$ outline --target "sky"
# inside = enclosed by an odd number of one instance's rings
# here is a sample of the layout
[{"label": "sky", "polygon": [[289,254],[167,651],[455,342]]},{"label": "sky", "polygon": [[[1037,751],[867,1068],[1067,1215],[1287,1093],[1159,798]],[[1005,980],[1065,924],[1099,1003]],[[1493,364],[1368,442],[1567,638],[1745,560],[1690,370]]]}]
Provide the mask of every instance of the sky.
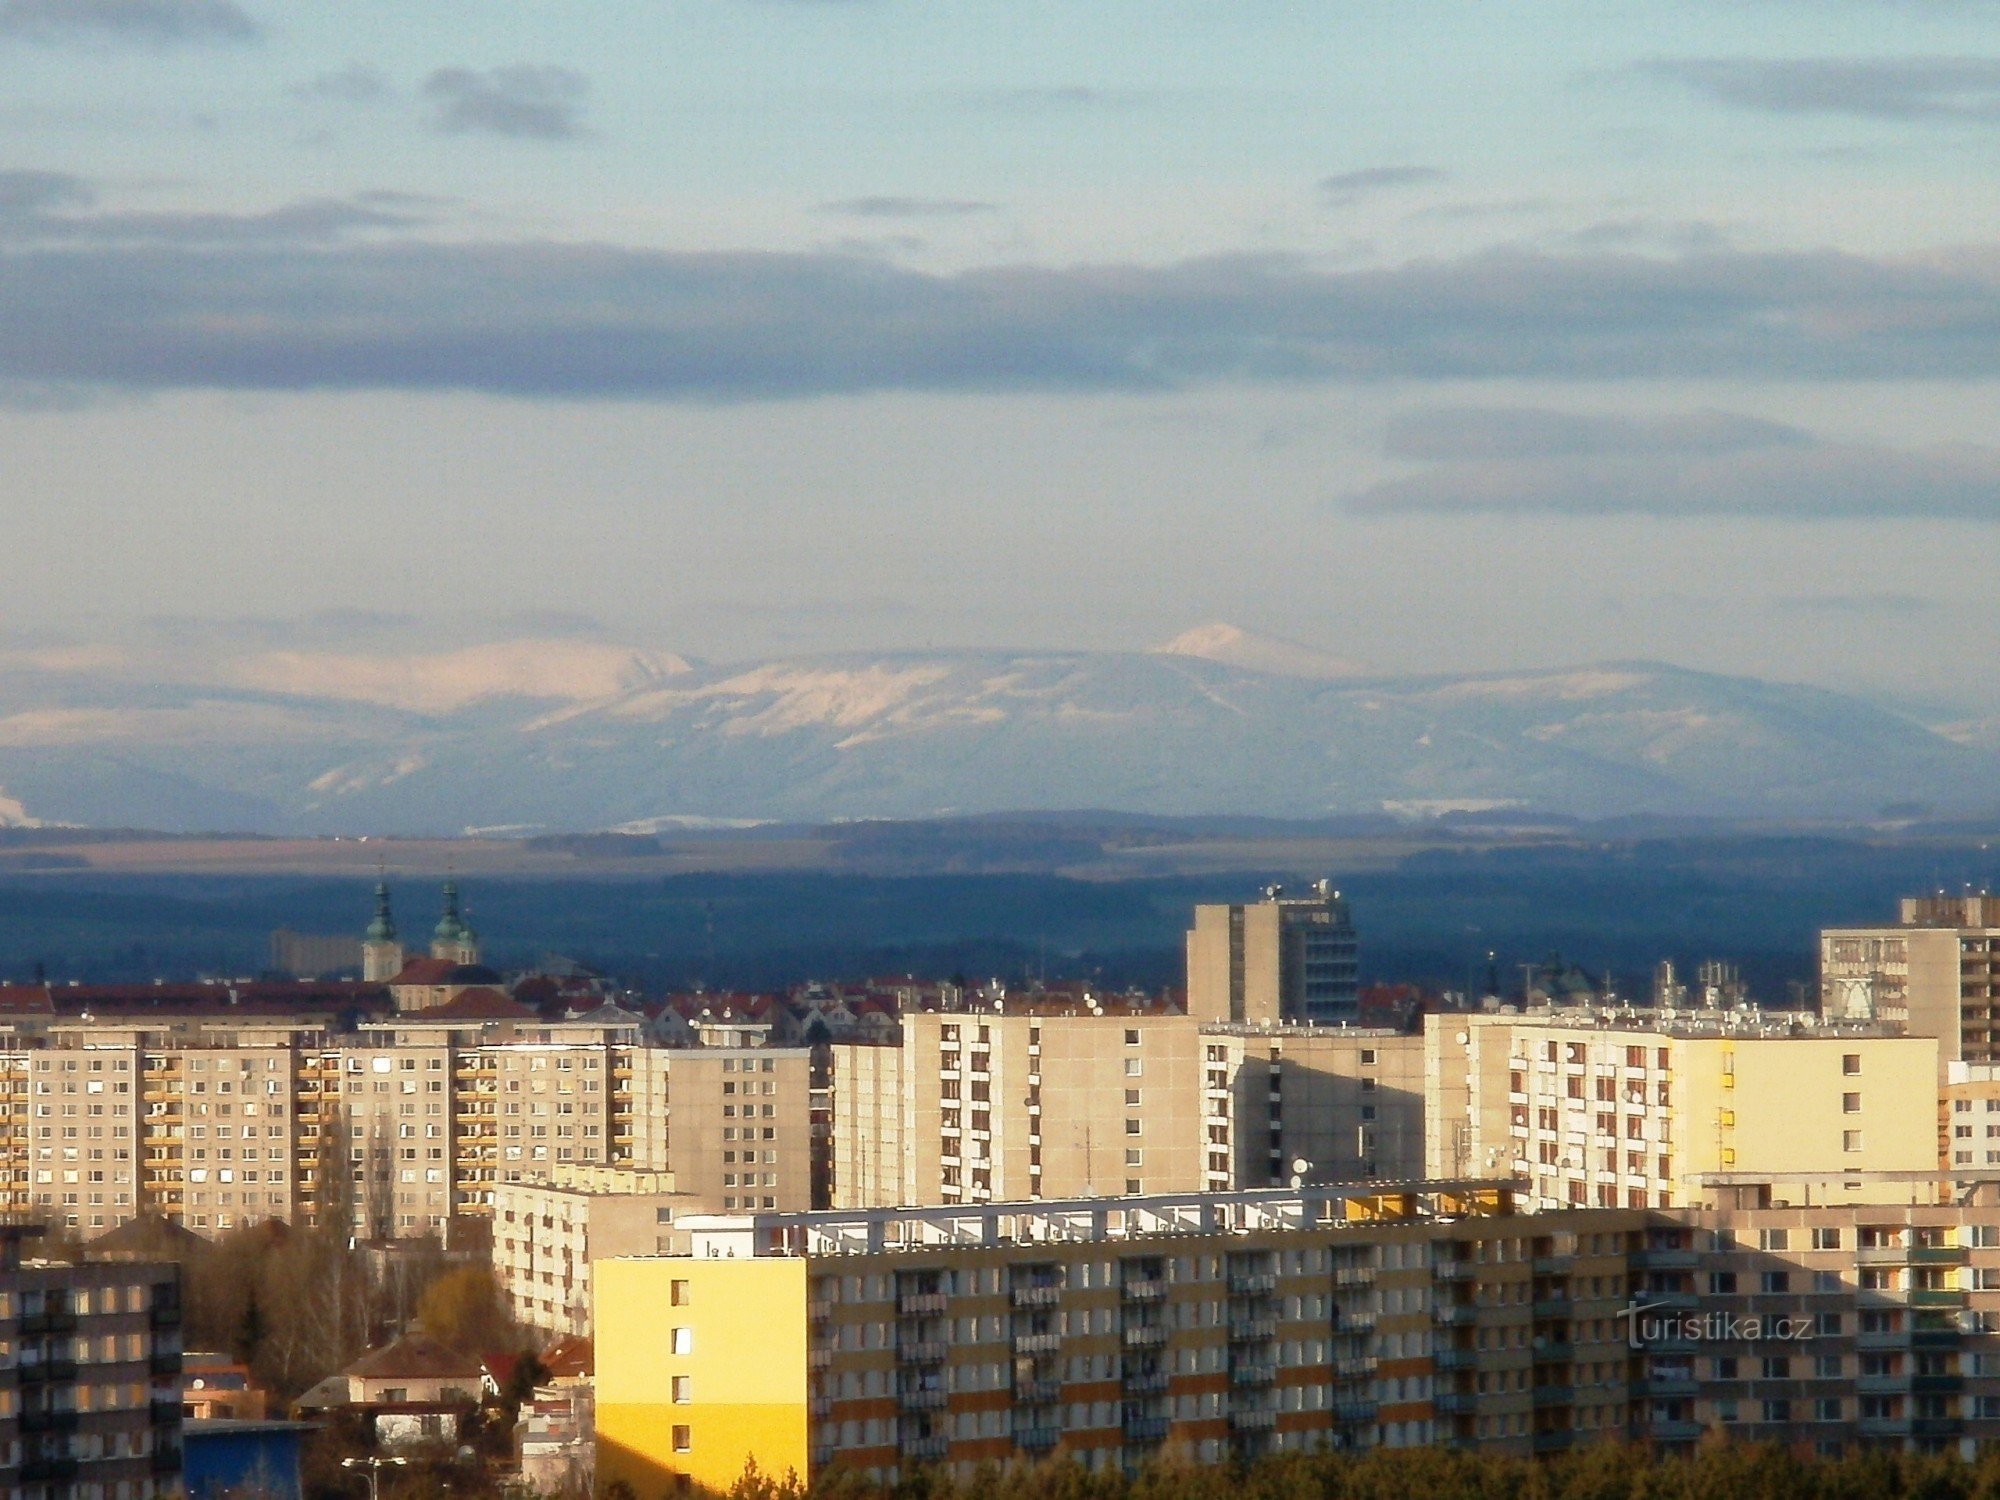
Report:
[{"label": "sky", "polygon": [[584,6],[481,0],[0,0],[0,636],[78,641],[198,623],[338,643],[387,623],[445,641],[530,632],[595,635],[724,661],[778,652],[969,645],[1138,649],[1210,619],[1291,638],[1393,671],[1457,671],[1645,657],[1987,712],[2000,710],[1991,556],[2000,540],[2000,4],[1989,0],[1459,0],[595,0]]}]

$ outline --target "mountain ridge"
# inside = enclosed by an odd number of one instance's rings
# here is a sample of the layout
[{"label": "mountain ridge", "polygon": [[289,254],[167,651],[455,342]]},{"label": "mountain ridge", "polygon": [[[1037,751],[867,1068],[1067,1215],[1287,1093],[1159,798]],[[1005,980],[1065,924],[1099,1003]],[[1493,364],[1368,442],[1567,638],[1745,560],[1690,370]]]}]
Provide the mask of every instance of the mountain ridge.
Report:
[{"label": "mountain ridge", "polygon": [[1143,814],[1302,817],[1386,812],[1405,817],[1506,810],[1567,816],[1863,817],[1894,804],[1958,813],[1988,810],[2000,753],[1985,743],[1961,743],[1905,715],[1835,691],[1632,660],[1470,673],[1369,673],[1345,659],[1216,624],[1149,651],[908,650],[808,653],[721,664],[597,643],[539,653],[514,642],[495,653],[416,658],[406,671],[378,652],[356,676],[340,665],[253,687],[230,662],[180,683],[44,670],[0,673],[0,821],[296,833],[451,832],[472,828],[570,831],[714,821],[929,817],[1085,806]]}]

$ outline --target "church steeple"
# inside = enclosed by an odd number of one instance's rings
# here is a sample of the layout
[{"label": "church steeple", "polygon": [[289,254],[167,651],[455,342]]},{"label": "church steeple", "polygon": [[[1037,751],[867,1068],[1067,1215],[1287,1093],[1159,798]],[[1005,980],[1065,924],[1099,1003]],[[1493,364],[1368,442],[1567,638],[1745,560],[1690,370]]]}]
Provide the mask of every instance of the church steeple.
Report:
[{"label": "church steeple", "polygon": [[404,951],[397,937],[386,882],[378,881],[375,891],[375,913],[364,934],[362,945],[362,978],[369,982],[384,982],[402,971],[404,960]]},{"label": "church steeple", "polygon": [[478,963],[477,935],[460,914],[458,889],[454,880],[447,880],[443,888],[444,911],[434,930],[431,951],[433,956],[464,964]]}]

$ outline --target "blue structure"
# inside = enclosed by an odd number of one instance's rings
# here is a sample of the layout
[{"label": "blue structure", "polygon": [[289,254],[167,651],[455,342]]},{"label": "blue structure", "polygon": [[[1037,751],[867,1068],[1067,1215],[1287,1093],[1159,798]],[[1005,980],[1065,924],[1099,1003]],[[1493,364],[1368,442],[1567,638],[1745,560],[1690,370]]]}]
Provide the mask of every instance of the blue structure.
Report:
[{"label": "blue structure", "polygon": [[188,1500],[224,1500],[233,1496],[255,1496],[259,1500],[302,1500],[302,1453],[305,1434],[315,1429],[313,1424],[300,1422],[219,1419],[186,1421],[183,1425],[184,1477]]}]

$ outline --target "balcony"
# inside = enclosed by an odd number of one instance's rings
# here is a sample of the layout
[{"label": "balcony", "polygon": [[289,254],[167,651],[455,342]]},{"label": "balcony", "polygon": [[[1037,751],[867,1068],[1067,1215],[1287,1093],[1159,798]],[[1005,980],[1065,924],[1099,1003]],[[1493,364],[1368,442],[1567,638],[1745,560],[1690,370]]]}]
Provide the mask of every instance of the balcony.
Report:
[{"label": "balcony", "polygon": [[1909,1293],[1910,1306],[1918,1308],[1961,1308],[1966,1305],[1967,1293],[1960,1289],[1934,1288],[1914,1288]]},{"label": "balcony", "polygon": [[944,1409],[949,1403],[949,1395],[942,1387],[908,1389],[898,1394],[899,1408],[904,1411],[932,1411]]},{"label": "balcony", "polygon": [[1165,1344],[1167,1337],[1167,1329],[1162,1325],[1139,1325],[1123,1329],[1122,1339],[1124,1346],[1130,1348],[1143,1348],[1158,1347]]},{"label": "balcony", "polygon": [[182,1470],[182,1450],[176,1447],[156,1447],[151,1456],[151,1466],[154,1473],[159,1475],[176,1474]]},{"label": "balcony", "polygon": [[1232,1428],[1240,1430],[1267,1430],[1275,1428],[1277,1415],[1276,1411],[1268,1408],[1253,1408],[1245,1410],[1232,1410],[1229,1414],[1229,1421]]},{"label": "balcony", "polygon": [[1170,1429],[1170,1420],[1162,1416],[1127,1417],[1122,1426],[1124,1441],[1129,1444],[1154,1444],[1164,1440]]},{"label": "balcony", "polygon": [[20,1384],[75,1381],[77,1373],[77,1363],[73,1358],[56,1357],[30,1361],[23,1361],[16,1367]]},{"label": "balcony", "polygon": [[1563,1451],[1571,1446],[1574,1435],[1569,1429],[1546,1429],[1534,1432],[1532,1442],[1533,1451],[1537,1453],[1549,1453]]},{"label": "balcony", "polygon": [[1025,1355],[1058,1352],[1062,1344],[1062,1335],[1054,1332],[1036,1332],[1015,1335],[1012,1342],[1014,1352],[1018,1355]]},{"label": "balcony", "polygon": [[1045,1453],[1057,1445],[1060,1435],[1058,1428],[1045,1426],[1017,1428],[1013,1434],[1013,1440],[1017,1448],[1027,1452]]},{"label": "balcony", "polygon": [[1664,1419],[1644,1424],[1644,1434],[1655,1442],[1672,1443],[1690,1443],[1702,1438],[1705,1430],[1701,1423],[1692,1421],[1675,1419]]},{"label": "balcony", "polygon": [[1911,1420],[1907,1417],[1863,1417],[1856,1423],[1859,1434],[1865,1438],[1899,1438],[1911,1435]]},{"label": "balcony", "polygon": [[1061,1398],[1062,1384],[1058,1379],[1031,1379],[1016,1382],[1013,1391],[1014,1399],[1017,1405],[1044,1405],[1059,1402]]},{"label": "balcony", "polygon": [[1575,1391],[1573,1386],[1566,1384],[1538,1384],[1532,1388],[1532,1400],[1536,1406],[1569,1406],[1575,1403]]},{"label": "balcony", "polygon": [[1640,1383],[1642,1394],[1647,1397],[1660,1398],[1687,1397],[1697,1395],[1701,1388],[1700,1382],[1691,1375],[1663,1375],[1650,1377]]},{"label": "balcony", "polygon": [[1431,1274],[1434,1281],[1457,1282],[1471,1279],[1476,1269],[1471,1262],[1463,1260],[1446,1260],[1433,1263],[1431,1270]]},{"label": "balcony", "polygon": [[897,1344],[895,1352],[898,1361],[905,1363],[923,1364],[944,1362],[947,1354],[947,1346],[942,1340],[916,1340]]},{"label": "balcony", "polygon": [[1475,1396],[1469,1392],[1448,1391],[1434,1393],[1432,1404],[1436,1412],[1442,1415],[1469,1415],[1475,1410]]},{"label": "balcony", "polygon": [[1915,1395],[1957,1395],[1962,1393],[1964,1388],[1964,1377],[1958,1374],[1936,1373],[1920,1373],[1911,1377],[1910,1388]]},{"label": "balcony", "polygon": [[30,1457],[22,1465],[20,1476],[23,1482],[33,1484],[50,1484],[67,1482],[74,1479],[78,1471],[78,1462],[75,1458],[64,1456],[60,1457]]},{"label": "balcony", "polygon": [[1120,1286],[1121,1297],[1128,1301],[1156,1301],[1164,1299],[1167,1294],[1167,1285],[1163,1279],[1145,1278],[1125,1281]]},{"label": "balcony", "polygon": [[904,1460],[915,1462],[932,1462],[943,1459],[949,1451],[949,1439],[941,1434],[928,1436],[904,1438],[899,1442],[899,1453]]},{"label": "balcony", "polygon": [[1125,1376],[1122,1382],[1124,1392],[1131,1395],[1146,1395],[1164,1392],[1169,1387],[1170,1375],[1164,1370],[1152,1370]]},{"label": "balcony", "polygon": [[1231,1365],[1229,1372],[1230,1385],[1240,1387],[1265,1387],[1275,1383],[1277,1372],[1275,1364],[1263,1362],[1241,1362]]},{"label": "balcony", "polygon": [[1963,1266],[1969,1263],[1969,1250],[1963,1246],[1940,1245],[1936,1246],[1912,1246],[1908,1253],[1909,1263],[1914,1266]]},{"label": "balcony", "polygon": [[1331,1409],[1334,1420],[1343,1424],[1366,1423],[1374,1421],[1378,1412],[1377,1404],[1371,1400],[1337,1401]]},{"label": "balcony", "polygon": [[1477,1307],[1470,1303],[1450,1303],[1440,1302],[1433,1307],[1433,1320],[1437,1323],[1448,1326],[1468,1325],[1476,1321]]},{"label": "balcony", "polygon": [[944,1292],[917,1292],[901,1294],[898,1300],[898,1312],[903,1315],[941,1314],[946,1310],[948,1299]]},{"label": "balcony", "polygon": [[1961,1419],[1954,1417],[1917,1417],[1910,1420],[1911,1436],[1918,1438],[1950,1438],[1959,1436],[1963,1429]]},{"label": "balcony", "polygon": [[1635,1268],[1663,1270],[1672,1269],[1693,1269],[1698,1263],[1698,1254],[1692,1248],[1648,1246],[1631,1254],[1630,1262]]},{"label": "balcony", "polygon": [[1055,1306],[1060,1301],[1063,1289],[1061,1284],[1053,1284],[1017,1286],[1011,1290],[1012,1306],[1019,1308]]},{"label": "balcony", "polygon": [[[19,1414],[19,1423],[22,1433],[69,1433],[77,1430],[79,1423],[79,1413],[73,1409],[24,1409]],[[175,1408],[178,1415],[179,1404],[176,1399]]]},{"label": "balcony", "polygon": [[1452,1370],[1472,1368],[1477,1364],[1477,1351],[1467,1348],[1441,1347],[1434,1350],[1433,1358],[1436,1368],[1443,1370]]},{"label": "balcony", "polygon": [[1859,1246],[1854,1253],[1857,1266],[1866,1267],[1899,1266],[1908,1263],[1911,1258],[1911,1248],[1901,1245]]},{"label": "balcony", "polygon": [[1229,1324],[1228,1339],[1230,1343],[1262,1342],[1275,1337],[1277,1325],[1274,1318],[1265,1317],[1234,1320]]},{"label": "balcony", "polygon": [[1250,1296],[1271,1294],[1276,1291],[1277,1279],[1273,1273],[1232,1273],[1228,1278],[1228,1290],[1231,1296]]},{"label": "balcony", "polygon": [[36,1336],[73,1333],[77,1327],[77,1315],[72,1309],[62,1308],[26,1314],[21,1318],[19,1327],[22,1335],[30,1337]]},{"label": "balcony", "polygon": [[155,1349],[149,1357],[149,1366],[151,1374],[155,1376],[179,1376],[183,1369],[182,1353],[178,1350],[163,1350]]}]

